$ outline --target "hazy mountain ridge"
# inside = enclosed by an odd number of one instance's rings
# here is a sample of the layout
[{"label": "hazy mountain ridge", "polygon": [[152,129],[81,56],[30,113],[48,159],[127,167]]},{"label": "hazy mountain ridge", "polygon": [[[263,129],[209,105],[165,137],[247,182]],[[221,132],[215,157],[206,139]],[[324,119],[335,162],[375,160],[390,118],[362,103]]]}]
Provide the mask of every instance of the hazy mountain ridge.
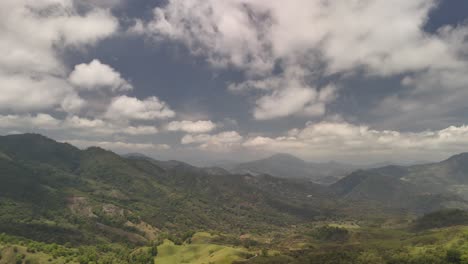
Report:
[{"label": "hazy mountain ridge", "polygon": [[247,174],[257,175],[266,174],[281,178],[290,179],[305,179],[322,184],[330,184],[347,175],[360,167],[336,162],[320,163],[307,162],[290,154],[276,154],[272,156],[264,159],[236,164],[224,165],[223,168],[224,168],[232,173],[242,174],[249,173]]},{"label": "hazy mountain ridge", "polygon": [[[335,193],[349,200],[361,200],[366,199],[379,202],[394,207],[421,209],[428,211],[436,209],[441,206],[468,208],[468,153],[463,153],[438,163],[434,163],[410,166],[390,166],[374,169],[357,171],[335,183],[330,187]],[[426,206],[434,206],[434,208],[425,208],[421,205],[426,203]]]},{"label": "hazy mountain ridge", "polygon": [[184,169],[188,171],[196,171],[208,174],[209,175],[230,175],[231,173],[223,168],[219,167],[197,167],[185,162],[175,160],[171,160],[163,161],[154,159],[145,155],[136,153],[131,154],[124,155],[122,156],[126,158],[132,160],[136,160],[140,159],[145,160],[159,167],[164,170],[172,170],[177,168],[180,169]]}]

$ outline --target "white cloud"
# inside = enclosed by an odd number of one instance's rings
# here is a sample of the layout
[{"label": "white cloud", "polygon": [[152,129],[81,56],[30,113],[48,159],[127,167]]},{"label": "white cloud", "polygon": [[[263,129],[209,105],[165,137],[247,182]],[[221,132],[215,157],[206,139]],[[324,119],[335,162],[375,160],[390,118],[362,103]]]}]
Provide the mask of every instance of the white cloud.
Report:
[{"label": "white cloud", "polygon": [[133,136],[142,135],[153,135],[159,132],[155,126],[133,126],[126,124],[117,124],[98,119],[89,119],[76,116],[69,116],[62,120],[51,116],[50,114],[41,114],[34,115],[0,115],[0,128],[16,129],[29,131],[36,130],[52,130],[59,131],[64,134],[71,134],[84,136],[89,135],[97,136],[102,135],[108,136],[111,135],[129,135]]},{"label": "white cloud", "polygon": [[392,127],[399,127],[403,125],[407,128],[414,129],[414,127],[439,128],[450,124],[464,122],[466,102],[468,95],[468,62],[466,66],[459,69],[449,70],[432,70],[411,75],[406,77],[402,80],[402,84],[407,90],[403,94],[397,95],[391,95],[382,100],[372,112],[381,122],[381,126]]},{"label": "white cloud", "polygon": [[65,118],[66,125],[67,127],[76,128],[84,128],[86,129],[98,127],[104,127],[106,123],[103,120],[95,119],[94,120],[83,118],[77,116],[73,116],[66,119]]},{"label": "white cloud", "polygon": [[119,96],[114,98],[111,103],[104,117],[114,120],[147,120],[164,119],[171,118],[175,116],[175,112],[170,109],[165,102],[161,101],[156,97],[150,97],[143,100],[140,100],[134,97],[123,96]]},{"label": "white cloud", "polygon": [[40,1],[18,0],[5,0],[0,2],[0,27],[2,31],[0,38],[0,109],[16,112],[36,111],[61,107],[66,111],[76,111],[85,104],[76,95],[75,91],[65,82],[67,70],[62,61],[60,54],[67,48],[80,48],[95,44],[100,40],[113,34],[118,28],[117,19],[111,15],[109,11],[93,8],[83,14],[79,14],[70,0],[52,0]]},{"label": "white cloud", "polygon": [[75,114],[79,112],[85,105],[86,107],[87,102],[83,99],[76,93],[71,92],[71,93],[66,96],[61,103],[61,108],[66,112],[71,114]]},{"label": "white cloud", "polygon": [[314,116],[321,116],[325,114],[326,108],[326,104],[334,100],[336,96],[336,86],[329,85],[320,89],[314,88],[307,84],[305,73],[303,69],[292,67],[280,76],[275,76],[259,80],[251,80],[238,84],[229,84],[228,89],[234,92],[241,92],[251,90],[259,90],[263,95],[256,100],[256,104],[253,113],[255,118],[259,120],[271,119],[293,115]]},{"label": "white cloud", "polygon": [[88,90],[109,89],[115,92],[118,91],[127,91],[133,89],[132,85],[122,78],[120,73],[108,65],[101,63],[99,60],[95,59],[88,64],[80,64],[75,66],[74,71],[70,74],[69,79],[71,83],[79,89],[84,90]]},{"label": "white cloud", "polygon": [[62,79],[49,76],[48,75],[35,77],[19,74],[3,74],[0,70],[0,110],[5,110],[22,112],[33,111],[55,108],[61,104],[64,99],[71,94],[73,94],[72,88]]},{"label": "white cloud", "polygon": [[[238,67],[258,70],[273,69],[276,59],[289,59],[298,60],[305,54],[315,51],[321,51],[330,71],[348,71],[364,66],[377,74],[390,74],[423,69],[432,65],[434,56],[439,59],[437,67],[455,66],[459,60],[451,52],[445,38],[439,35],[429,35],[422,30],[429,13],[438,3],[434,0],[418,0],[412,1],[398,0],[390,2],[384,0],[368,1],[338,1],[328,2],[301,0],[293,0],[287,6],[280,2],[261,0],[193,1],[171,0],[165,8],[155,8],[153,20],[147,24],[146,30],[157,37],[166,37],[183,41],[196,53],[202,53],[218,63],[227,62]],[[349,52],[349,47],[353,47],[353,52]]]},{"label": "white cloud", "polygon": [[248,157],[255,153],[269,154],[280,153],[289,153],[313,161],[327,162],[331,160],[364,164],[370,164],[382,162],[403,162],[427,160],[441,160],[449,156],[468,151],[468,125],[452,126],[438,130],[430,130],[415,132],[401,132],[393,130],[382,130],[374,129],[366,125],[358,125],[346,122],[339,118],[329,120],[316,123],[308,123],[302,128],[292,129],[281,135],[274,137],[260,134],[243,136],[235,131],[229,131],[216,134],[187,134],[181,139],[181,143],[189,147],[194,146],[198,149],[208,152],[217,153],[221,152],[233,155],[243,153]]},{"label": "white cloud", "polygon": [[121,153],[126,153],[134,151],[144,151],[167,150],[171,148],[169,145],[165,144],[140,143],[132,143],[117,141],[112,142],[110,141],[102,141],[80,140],[64,140],[62,141],[76,146],[80,148],[86,148],[95,146]]},{"label": "white cloud", "polygon": [[321,122],[308,124],[305,128],[292,130],[287,135],[274,138],[259,136],[250,138],[243,142],[243,146],[251,150],[261,150],[273,153],[282,152],[288,152],[312,160],[319,160],[323,161],[335,159],[354,162],[367,163],[390,161],[409,161],[431,159],[439,159],[468,150],[468,126],[452,126],[442,130],[415,132],[401,132],[389,130],[376,130],[364,125],[356,125],[345,122]]},{"label": "white cloud", "polygon": [[[385,77],[408,73],[428,72],[436,79],[440,71],[461,72],[467,68],[465,58],[468,47],[465,39],[468,26],[462,24],[456,28],[446,27],[435,33],[428,33],[423,30],[431,10],[440,2],[435,0],[408,0],[342,1],[320,1],[298,0],[289,1],[287,5],[280,1],[256,0],[228,0],[224,1],[208,0],[170,0],[166,6],[155,8],[152,20],[146,23],[139,21],[135,32],[143,32],[157,40],[166,39],[182,42],[195,54],[204,57],[216,67],[234,67],[244,71],[249,79],[230,88],[253,87],[262,91],[256,102],[253,114],[258,119],[270,119],[297,114],[315,116],[324,115],[327,105],[334,100],[334,96],[320,102],[315,101],[320,86],[317,80],[337,74],[350,75],[363,73],[374,76]],[[280,78],[274,73],[277,65],[286,72]],[[303,76],[289,76],[298,69],[303,72]]]},{"label": "white cloud", "polygon": [[71,133],[86,135],[86,134],[97,135],[115,135],[122,134],[135,136],[138,135],[153,135],[158,133],[158,129],[153,126],[132,126],[125,123],[120,124],[112,123],[103,120],[97,119],[89,119],[83,118],[76,116],[66,118],[62,123],[61,126],[62,129],[67,130]]},{"label": "white cloud", "polygon": [[34,72],[51,73],[63,72],[63,66],[56,50],[63,47],[93,44],[102,39],[109,36],[115,32],[118,26],[117,20],[108,12],[104,10],[94,9],[82,16],[77,14],[71,1],[39,1],[17,0],[6,0],[0,2],[0,23],[3,29],[0,43],[1,53],[0,68],[8,72]]},{"label": "white cloud", "polygon": [[184,144],[203,143],[208,141],[211,139],[211,135],[205,134],[198,135],[194,135],[188,134],[189,135],[185,135],[181,140],[181,143]]},{"label": "white cloud", "polygon": [[292,81],[285,88],[275,90],[272,94],[264,96],[257,100],[255,109],[254,110],[254,117],[259,120],[270,119],[289,116],[294,114],[298,115],[313,116],[321,116],[325,114],[326,109],[325,105],[334,99],[335,88],[332,86],[325,87],[319,91],[306,86],[306,85]]},{"label": "white cloud", "polygon": [[120,7],[123,3],[124,5],[125,0],[74,0],[75,2],[75,4],[80,4],[88,7],[89,8],[96,7],[107,8],[111,8]]},{"label": "white cloud", "polygon": [[183,120],[185,121],[176,121],[170,122],[167,126],[167,130],[170,131],[181,131],[189,133],[206,133],[211,131],[215,129],[216,128],[216,124],[209,120],[189,121]]},{"label": "white cloud", "polygon": [[57,23],[57,28],[65,44],[74,46],[79,45],[94,44],[105,37],[109,36],[117,30],[118,26],[118,20],[107,10],[99,9],[95,9],[83,16],[75,16],[59,19],[53,22]]},{"label": "white cloud", "polygon": [[241,141],[242,142],[243,138],[238,132],[234,131],[228,131],[212,135],[206,134],[193,135],[189,134],[184,136],[181,140],[181,143],[185,145],[192,144],[197,144],[199,148],[206,150],[215,151],[230,151],[235,148],[240,146]]},{"label": "white cloud", "polygon": [[159,132],[157,128],[153,126],[127,126],[129,127],[125,127],[122,131],[124,134],[135,135],[151,135],[155,134]]},{"label": "white cloud", "polygon": [[[271,95],[265,96],[256,101],[256,108],[254,111],[254,117],[261,120],[266,119],[271,119],[277,117],[284,117],[302,111],[305,105],[314,100],[316,96],[316,91],[302,86],[297,83],[287,89],[282,89],[274,91]],[[318,115],[322,115],[324,111],[322,111],[316,114]]]},{"label": "white cloud", "polygon": [[142,101],[128,97],[118,97],[122,100],[112,101],[115,112],[120,117],[110,120],[104,118],[103,114],[112,98],[103,98],[102,93],[95,93],[99,89],[106,89],[116,92],[125,92],[133,88],[115,69],[97,60],[77,65],[73,70],[66,66],[64,56],[70,51],[85,51],[90,46],[116,33],[119,28],[118,19],[112,15],[110,9],[119,5],[122,0],[43,0],[39,1],[23,0],[2,0],[0,4],[0,26],[2,34],[0,36],[0,127],[2,131],[40,132],[53,136],[77,138],[118,138],[118,142],[98,141],[99,145],[115,148],[158,149],[167,149],[167,145],[127,143],[126,137],[136,138],[142,135],[153,135],[159,132],[156,126],[119,119],[122,115],[127,119],[139,119],[164,118],[175,115],[173,111],[154,96]]},{"label": "white cloud", "polygon": [[47,114],[39,114],[35,116],[28,115],[24,116],[12,115],[0,115],[0,128],[29,128],[40,127],[43,129],[55,129],[59,126],[60,121],[51,116]]},{"label": "white cloud", "polygon": [[[270,53],[263,45],[268,44],[261,40],[261,32],[256,31],[257,25],[255,25],[242,5],[239,1],[182,1],[176,0],[171,2],[164,8],[154,8],[154,19],[146,25],[147,32],[157,37],[167,37],[176,40],[180,40],[189,46],[194,53],[205,55],[214,64],[218,66],[232,65],[240,68],[247,67],[260,71],[272,68]],[[140,30],[141,32],[141,24],[137,23]]]}]

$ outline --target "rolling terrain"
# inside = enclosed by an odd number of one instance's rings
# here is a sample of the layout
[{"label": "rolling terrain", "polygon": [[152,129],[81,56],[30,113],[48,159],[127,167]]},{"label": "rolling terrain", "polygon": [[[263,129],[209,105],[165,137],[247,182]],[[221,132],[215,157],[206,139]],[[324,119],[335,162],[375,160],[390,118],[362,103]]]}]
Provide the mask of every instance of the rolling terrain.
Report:
[{"label": "rolling terrain", "polygon": [[263,263],[466,263],[461,261],[468,258],[468,249],[463,241],[468,237],[466,211],[450,211],[446,208],[468,209],[465,189],[468,183],[468,155],[460,154],[439,163],[410,166],[389,166],[375,169],[354,171],[329,187],[298,178],[286,179],[265,174],[231,173],[219,168],[200,168],[178,161],[159,161],[140,155],[120,156],[104,149],[93,147],[84,150],[35,134],[0,136],[0,263]]},{"label": "rolling terrain", "polygon": [[354,172],[346,177],[335,183],[330,187],[333,192],[346,200],[362,201],[365,200],[377,202],[384,206],[407,209],[420,212],[426,212],[447,207],[464,208],[468,208],[467,200],[468,196],[468,153],[453,156],[443,162],[420,165],[408,166],[390,166],[368,170],[361,170]]},{"label": "rolling terrain", "polygon": [[[119,237],[144,244],[157,229],[182,233],[190,229],[242,230],[269,228],[296,223],[325,214],[331,214],[333,210],[325,207],[334,201],[332,195],[327,189],[312,183],[296,183],[268,176],[256,177],[248,175],[217,175],[181,162],[161,162],[140,158],[123,158],[116,154],[99,148],[80,150],[70,145],[57,142],[39,135],[28,134],[0,137],[0,182],[0,208],[2,212],[0,230],[17,235],[27,235],[47,241],[62,242],[66,236],[78,241],[88,241],[94,239],[96,229],[105,237]],[[57,231],[60,235],[54,236]]]}]

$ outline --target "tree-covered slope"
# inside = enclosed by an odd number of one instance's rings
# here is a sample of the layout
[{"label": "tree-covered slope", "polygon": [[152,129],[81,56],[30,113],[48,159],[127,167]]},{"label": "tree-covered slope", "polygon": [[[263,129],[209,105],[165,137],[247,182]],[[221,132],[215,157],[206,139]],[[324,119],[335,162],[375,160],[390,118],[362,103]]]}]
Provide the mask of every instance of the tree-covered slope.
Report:
[{"label": "tree-covered slope", "polygon": [[[94,147],[84,150],[37,135],[21,135],[0,137],[0,263],[45,263],[152,263],[177,262],[250,263],[433,263],[459,263],[449,262],[468,251],[459,241],[465,239],[467,216],[465,211],[443,211],[430,214],[410,222],[413,213],[424,213],[444,207],[467,205],[459,193],[465,183],[466,167],[466,155],[460,155],[439,163],[407,167],[392,166],[364,171],[357,171],[328,188],[307,181],[276,178],[268,175],[241,175],[199,168],[177,161],[163,162],[144,157],[122,157],[112,152]],[[195,231],[209,231],[194,235]]]},{"label": "tree-covered slope", "polygon": [[376,169],[356,171],[332,185],[329,187],[333,192],[345,199],[350,200],[366,200],[370,202],[376,202],[382,206],[397,208],[404,208],[419,212],[427,212],[446,207],[464,208],[468,208],[468,154],[461,154],[438,163],[410,166],[406,167],[398,166],[390,166]]},{"label": "tree-covered slope", "polygon": [[267,230],[273,227],[289,225],[333,212],[333,198],[323,187],[307,182],[293,182],[267,176],[257,177],[252,176],[209,173],[202,169],[183,164],[172,166],[145,158],[124,158],[114,153],[94,147],[82,151],[68,144],[59,143],[39,135],[26,134],[0,137],[0,211],[1,231],[17,235],[33,234],[32,238],[47,241],[65,241],[72,237],[74,241],[111,240],[122,240],[143,244],[159,232],[169,232],[182,233],[188,230],[218,230],[243,232],[243,230]]}]

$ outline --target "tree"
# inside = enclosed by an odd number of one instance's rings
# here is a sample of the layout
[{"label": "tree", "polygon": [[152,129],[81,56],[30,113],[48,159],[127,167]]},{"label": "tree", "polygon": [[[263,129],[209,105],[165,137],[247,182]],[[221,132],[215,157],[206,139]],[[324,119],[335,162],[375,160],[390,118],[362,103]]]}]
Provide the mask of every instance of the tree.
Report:
[{"label": "tree", "polygon": [[157,246],[152,246],[151,249],[151,254],[154,258],[155,257],[158,255],[158,251]]},{"label": "tree", "polygon": [[451,249],[446,252],[446,259],[449,263],[453,263],[457,264],[461,263],[462,258],[462,254],[459,250],[453,249]]}]

